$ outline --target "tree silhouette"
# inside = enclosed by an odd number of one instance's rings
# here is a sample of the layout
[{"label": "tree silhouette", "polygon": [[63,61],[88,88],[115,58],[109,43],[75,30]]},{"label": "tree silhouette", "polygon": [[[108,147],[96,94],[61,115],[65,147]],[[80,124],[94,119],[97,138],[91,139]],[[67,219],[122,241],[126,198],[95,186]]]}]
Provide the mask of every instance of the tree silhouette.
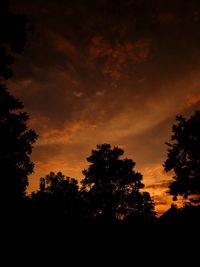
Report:
[{"label": "tree silhouette", "polygon": [[[188,120],[182,116],[177,116],[176,119],[177,123],[173,125],[172,132],[171,143],[167,143],[168,147],[168,154],[167,159],[164,164],[165,171],[173,171],[174,175],[173,177],[174,181],[170,184],[169,189],[169,194],[173,195],[175,201],[177,198],[177,196],[181,196],[186,199],[192,195],[200,195],[200,112],[196,111]],[[190,201],[193,202],[199,202],[200,198],[196,199],[191,198]]]},{"label": "tree silhouette", "polygon": [[118,219],[132,217],[146,213],[154,215],[154,205],[148,193],[139,192],[139,189],[143,188],[142,177],[140,173],[134,171],[135,163],[130,159],[120,159],[124,152],[121,148],[116,147],[112,148],[110,144],[104,144],[100,145],[97,145],[97,149],[93,150],[91,156],[86,159],[90,164],[87,170],[82,171],[85,177],[82,182],[82,190],[86,192],[89,199],[90,208],[90,217],[98,218],[110,222],[114,222]]},{"label": "tree silhouette", "polygon": [[17,202],[25,196],[25,191],[28,184],[28,175],[32,173],[33,169],[33,164],[30,159],[30,155],[32,151],[32,145],[35,141],[37,137],[36,133],[32,130],[29,130],[27,126],[28,117],[27,113],[22,112],[23,106],[22,102],[21,102],[10,94],[7,88],[3,83],[3,80],[11,77],[13,73],[10,67],[14,60],[14,54],[23,52],[26,41],[27,33],[31,28],[28,21],[28,17],[25,15],[14,14],[10,9],[9,1],[3,0],[0,3],[0,62],[0,163],[1,187],[1,194],[4,198],[6,204],[9,200],[13,204]]},{"label": "tree silhouette", "polygon": [[0,150],[1,182],[1,194],[5,196],[5,199],[19,199],[25,195],[25,191],[28,184],[28,175],[32,174],[33,168],[33,164],[30,159],[30,155],[32,151],[32,145],[35,141],[37,137],[36,133],[32,130],[29,130],[27,126],[28,115],[24,112],[22,112],[23,104],[17,99],[10,94],[5,86],[0,84]]},{"label": "tree silhouette", "polygon": [[13,63],[14,59],[14,54],[23,52],[27,37],[27,32],[32,29],[32,25],[30,25],[27,15],[21,14],[14,14],[10,9],[9,0],[1,0],[0,3],[0,60],[0,78],[7,79],[11,77],[13,73],[9,66]]},{"label": "tree silhouette", "polygon": [[32,194],[33,203],[36,207],[38,213],[38,210],[42,215],[54,217],[57,216],[57,217],[66,219],[68,223],[73,221],[74,222],[79,222],[83,221],[84,217],[84,203],[83,203],[77,180],[73,178],[66,177],[60,172],[56,173],[52,172],[50,174],[45,176],[45,177],[40,179],[40,190]]}]

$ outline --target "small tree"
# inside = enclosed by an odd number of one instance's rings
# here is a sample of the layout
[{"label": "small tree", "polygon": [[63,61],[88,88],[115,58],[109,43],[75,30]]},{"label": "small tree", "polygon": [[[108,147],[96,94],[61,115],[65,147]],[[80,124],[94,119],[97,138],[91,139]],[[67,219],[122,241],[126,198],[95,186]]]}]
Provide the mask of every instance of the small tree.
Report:
[{"label": "small tree", "polygon": [[105,144],[101,145],[97,145],[97,149],[92,151],[92,155],[86,159],[90,164],[87,170],[82,171],[85,177],[82,182],[82,190],[86,191],[88,195],[90,207],[90,216],[104,219],[108,221],[114,221],[119,218],[124,218],[138,214],[154,214],[154,205],[148,193],[141,193],[139,190],[144,187],[142,180],[142,175],[139,173],[134,171],[135,163],[130,159],[120,159],[124,152],[121,148],[116,147],[112,148],[109,144]]},{"label": "small tree", "polygon": [[77,180],[73,178],[66,177],[60,172],[56,173],[52,172],[50,174],[45,176],[45,177],[40,179],[40,190],[32,194],[32,199],[34,204],[35,202],[38,211],[43,215],[52,216],[58,215],[63,217],[68,220],[68,222],[72,221],[78,223],[84,219],[84,210],[83,203]]},{"label": "small tree", "polygon": [[[177,116],[176,119],[177,123],[173,125],[172,132],[171,143],[167,143],[168,147],[168,152],[167,159],[164,164],[165,172],[172,171],[174,172],[173,180],[175,180],[170,184],[168,193],[172,195],[176,201],[177,196],[181,196],[186,199],[192,195],[200,195],[200,112],[196,111],[188,120],[181,116]],[[190,198],[190,202],[199,202],[200,200],[199,198],[194,199]]]}]

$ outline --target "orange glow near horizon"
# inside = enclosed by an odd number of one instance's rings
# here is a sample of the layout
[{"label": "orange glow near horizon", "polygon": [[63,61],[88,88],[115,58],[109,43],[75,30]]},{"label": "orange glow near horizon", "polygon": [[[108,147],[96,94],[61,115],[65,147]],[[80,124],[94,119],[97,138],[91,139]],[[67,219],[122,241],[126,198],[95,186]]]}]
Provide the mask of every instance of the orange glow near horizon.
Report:
[{"label": "orange glow near horizon", "polygon": [[[165,174],[161,165],[151,166],[138,169],[136,164],[136,171],[143,173],[143,181],[145,185],[144,191],[148,191],[155,202],[156,206],[156,211],[159,216],[171,206],[172,201],[172,197],[166,193],[168,185],[171,180],[170,176]],[[48,160],[45,165],[43,162],[35,161],[35,171],[30,177],[29,182],[29,186],[27,190],[28,195],[34,191],[37,191],[39,187],[39,179],[43,177],[52,171],[56,173],[60,171],[67,176],[78,179],[79,182],[84,178],[82,172],[88,165],[86,160],[78,162],[74,162],[74,164],[68,164],[62,157],[60,160],[54,160],[56,159]]]}]

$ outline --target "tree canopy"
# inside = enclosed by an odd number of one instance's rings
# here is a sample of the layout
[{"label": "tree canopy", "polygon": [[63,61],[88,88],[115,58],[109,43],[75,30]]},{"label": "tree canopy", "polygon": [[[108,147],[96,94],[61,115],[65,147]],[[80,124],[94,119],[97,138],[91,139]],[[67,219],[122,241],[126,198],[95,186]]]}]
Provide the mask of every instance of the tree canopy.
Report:
[{"label": "tree canopy", "polygon": [[[167,159],[164,164],[165,171],[169,172],[170,171],[174,171],[173,182],[170,184],[168,193],[174,196],[174,200],[176,200],[177,196],[181,196],[185,198],[192,195],[200,195],[200,111],[196,111],[188,120],[182,116],[176,116],[176,124],[173,125],[172,132],[171,143],[167,143],[168,147],[168,152]],[[190,200],[194,202],[200,200],[191,198]]]},{"label": "tree canopy", "polygon": [[130,159],[122,159],[121,157],[124,153],[123,149],[116,147],[112,148],[110,144],[103,144],[101,145],[97,145],[97,149],[93,150],[91,156],[86,159],[90,164],[87,170],[82,171],[85,177],[82,182],[82,190],[86,191],[89,199],[91,216],[99,218],[109,221],[115,221],[116,219],[125,218],[129,216],[143,214],[150,215],[154,215],[154,204],[148,193],[138,191],[144,187],[142,181],[142,175],[138,172],[134,172],[135,163]]},{"label": "tree canopy", "polygon": [[26,43],[27,37],[27,33],[32,29],[32,25],[30,23],[27,15],[23,14],[16,14],[11,11],[10,6],[9,0],[1,0],[0,3],[0,60],[1,58],[0,65],[0,78],[7,79],[11,78],[13,74],[12,70],[11,70],[10,66],[14,61],[14,57],[16,53],[22,53],[24,49]]},{"label": "tree canopy", "polygon": [[23,197],[25,194],[26,189],[28,185],[28,177],[33,171],[33,164],[30,159],[30,155],[32,151],[32,144],[36,141],[37,137],[36,133],[32,130],[28,129],[27,122],[29,118],[27,113],[23,111],[23,103],[10,94],[7,88],[3,83],[4,78],[5,79],[11,78],[12,74],[10,67],[14,60],[14,54],[23,52],[26,41],[27,33],[30,29],[30,26],[27,15],[14,14],[10,9],[9,1],[3,0],[0,3],[0,71],[0,171],[2,187],[1,188],[1,193],[5,198],[6,201],[13,199],[12,202]]},{"label": "tree canopy", "polygon": [[1,188],[3,194],[8,198],[19,198],[24,196],[26,189],[28,185],[28,177],[33,171],[33,164],[30,159],[30,155],[32,151],[32,144],[36,141],[37,137],[36,133],[32,130],[29,130],[27,125],[28,117],[27,113],[22,112],[23,104],[17,99],[10,94],[5,86],[0,84],[0,151],[0,158],[1,174],[3,186]]}]

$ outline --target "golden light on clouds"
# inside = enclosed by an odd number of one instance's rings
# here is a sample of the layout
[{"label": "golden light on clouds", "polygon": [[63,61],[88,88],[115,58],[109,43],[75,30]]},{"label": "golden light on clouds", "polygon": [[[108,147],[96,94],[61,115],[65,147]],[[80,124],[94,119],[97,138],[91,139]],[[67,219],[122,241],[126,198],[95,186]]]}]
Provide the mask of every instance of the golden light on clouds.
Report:
[{"label": "golden light on clouds", "polygon": [[187,99],[187,103],[189,107],[194,105],[198,103],[199,101],[200,103],[200,92],[195,92],[197,93],[192,93],[188,95]]}]

